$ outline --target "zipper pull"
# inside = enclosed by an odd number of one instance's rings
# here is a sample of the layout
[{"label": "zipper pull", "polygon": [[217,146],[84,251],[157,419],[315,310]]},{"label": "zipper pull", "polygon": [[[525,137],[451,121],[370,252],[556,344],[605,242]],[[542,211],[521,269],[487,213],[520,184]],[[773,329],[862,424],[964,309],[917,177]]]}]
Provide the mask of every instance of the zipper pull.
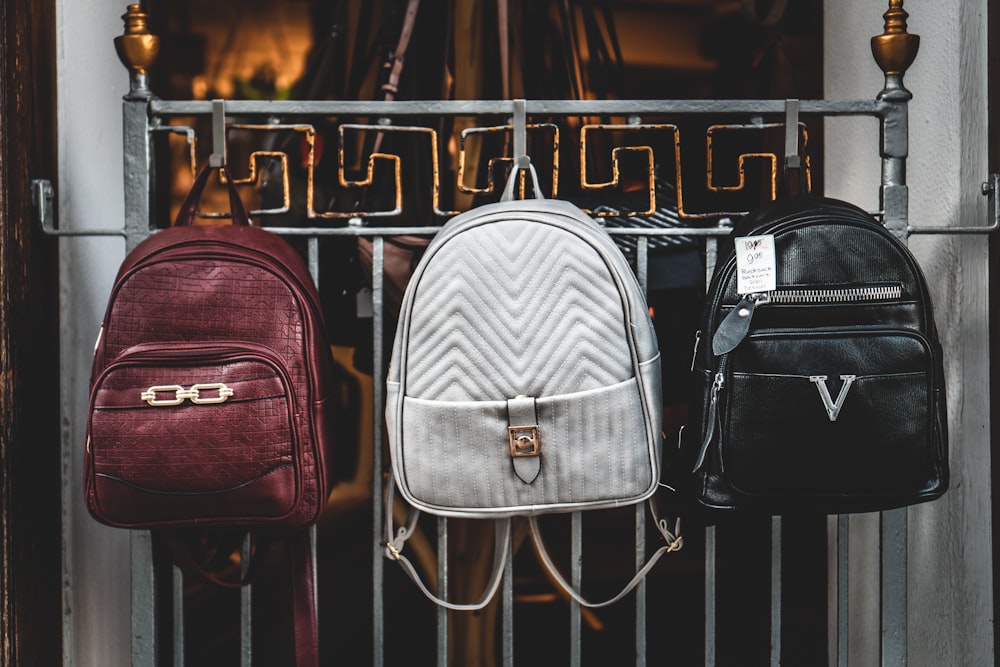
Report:
[{"label": "zipper pull", "polygon": [[718,409],[718,395],[724,384],[724,377],[722,372],[717,372],[714,379],[711,389],[707,429],[698,456],[691,473],[697,472],[704,464],[712,440],[714,436],[714,431],[716,426]]},{"label": "zipper pull", "polygon": [[692,352],[690,371],[693,372],[695,369],[697,357],[698,348],[700,343],[701,335],[701,330],[696,330],[694,338],[694,344]]},{"label": "zipper pull", "polygon": [[739,345],[748,333],[753,315],[757,306],[771,302],[770,294],[765,293],[747,294],[721,322],[713,337],[712,346],[713,352],[716,356],[720,356],[733,350]]}]

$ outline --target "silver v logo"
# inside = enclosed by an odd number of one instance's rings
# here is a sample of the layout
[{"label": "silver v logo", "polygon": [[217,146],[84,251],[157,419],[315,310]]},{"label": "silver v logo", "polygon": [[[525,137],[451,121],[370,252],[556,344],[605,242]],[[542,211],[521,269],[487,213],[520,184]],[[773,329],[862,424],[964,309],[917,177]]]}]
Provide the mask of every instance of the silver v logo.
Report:
[{"label": "silver v logo", "polygon": [[856,379],[856,375],[841,375],[840,378],[843,382],[835,403],[832,399],[826,383],[828,376],[824,375],[810,376],[809,380],[815,384],[828,414],[830,421],[836,421],[838,417],[852,383]]}]

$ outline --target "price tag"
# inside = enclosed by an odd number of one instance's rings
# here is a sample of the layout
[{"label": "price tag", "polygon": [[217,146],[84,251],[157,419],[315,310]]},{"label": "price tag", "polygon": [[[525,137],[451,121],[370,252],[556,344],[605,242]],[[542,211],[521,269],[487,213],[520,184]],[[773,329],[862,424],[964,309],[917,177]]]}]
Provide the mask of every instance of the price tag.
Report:
[{"label": "price tag", "polygon": [[776,264],[774,240],[773,234],[760,236],[735,238],[737,265],[737,292],[742,295],[773,291],[776,286]]}]

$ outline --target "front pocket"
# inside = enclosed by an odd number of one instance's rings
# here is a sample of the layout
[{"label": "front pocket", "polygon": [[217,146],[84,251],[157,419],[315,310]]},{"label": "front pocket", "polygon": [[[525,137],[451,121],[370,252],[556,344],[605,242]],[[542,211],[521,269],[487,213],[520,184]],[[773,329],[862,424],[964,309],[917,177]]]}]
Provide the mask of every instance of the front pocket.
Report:
[{"label": "front pocket", "polygon": [[121,525],[156,525],[225,522],[255,524],[281,518],[293,510],[299,500],[299,482],[294,453],[297,436],[293,416],[295,403],[288,376],[279,358],[265,348],[218,344],[169,343],[137,346],[126,351],[97,378],[92,391],[88,436],[87,495],[93,511],[109,522]]},{"label": "front pocket", "polygon": [[[642,501],[655,491],[659,464],[659,422],[649,419],[638,382],[635,378],[608,387],[536,399],[540,473],[529,483],[515,474],[508,428],[510,424],[507,401],[441,401],[403,397],[400,424],[393,420],[393,466],[405,497],[420,508],[446,515],[491,516],[587,508],[611,507]],[[390,395],[399,388],[390,384]],[[656,371],[656,364],[650,365],[649,372]]]},{"label": "front pocket", "polygon": [[722,412],[721,467],[732,486],[747,494],[792,494],[804,496],[875,496],[918,491],[934,476],[933,383],[933,358],[930,345],[920,334],[895,329],[839,332],[765,332],[751,335],[739,349],[730,354]]}]

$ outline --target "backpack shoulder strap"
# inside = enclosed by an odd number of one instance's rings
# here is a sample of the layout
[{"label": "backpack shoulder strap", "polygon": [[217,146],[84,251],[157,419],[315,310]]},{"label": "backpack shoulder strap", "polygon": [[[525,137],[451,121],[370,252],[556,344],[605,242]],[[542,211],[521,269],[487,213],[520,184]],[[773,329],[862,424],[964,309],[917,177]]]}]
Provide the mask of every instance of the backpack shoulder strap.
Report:
[{"label": "backpack shoulder strap", "polygon": [[662,546],[647,559],[645,563],[619,593],[609,599],[598,602],[589,601],[567,582],[554,563],[544,544],[536,516],[528,517],[532,538],[542,563],[559,586],[574,600],[583,606],[590,608],[599,608],[611,605],[622,599],[638,585],[663,555],[681,549],[683,545],[683,537],[680,533],[680,519],[675,520],[673,531],[669,529],[668,519],[658,517],[656,507],[651,497],[648,504],[658,530],[667,543]]},{"label": "backpack shoulder strap", "polygon": [[395,484],[394,478],[391,474],[388,481],[385,508],[386,539],[382,544],[386,557],[399,563],[407,575],[412,579],[424,596],[439,606],[456,611],[474,611],[483,609],[490,603],[499,588],[510,548],[511,532],[511,521],[508,517],[498,521],[498,534],[494,541],[493,569],[484,591],[478,600],[472,603],[454,603],[439,597],[430,591],[420,576],[412,562],[402,553],[405,543],[415,531],[420,511],[411,507],[406,523],[394,534],[392,514]]}]

